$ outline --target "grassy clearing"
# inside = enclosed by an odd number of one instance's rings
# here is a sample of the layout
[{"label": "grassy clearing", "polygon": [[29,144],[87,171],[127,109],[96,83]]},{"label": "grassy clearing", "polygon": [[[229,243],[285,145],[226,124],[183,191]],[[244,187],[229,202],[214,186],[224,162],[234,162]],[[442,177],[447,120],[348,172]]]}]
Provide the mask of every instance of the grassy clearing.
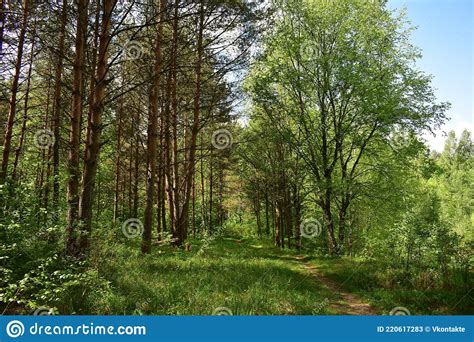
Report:
[{"label": "grassy clearing", "polygon": [[[353,294],[372,306],[376,314],[387,314],[395,307],[406,307],[413,315],[428,314],[472,314],[473,293],[468,293],[468,289],[429,287],[422,291],[418,290],[408,282],[396,282],[400,277],[389,270],[357,258],[322,258],[308,251],[282,250],[275,247],[269,241],[234,236],[211,239],[207,241],[190,240],[191,252],[165,245],[154,246],[152,254],[143,256],[140,252],[139,241],[126,244],[120,242],[102,249],[96,263],[100,278],[109,281],[108,289],[94,291],[94,297],[83,313],[126,315],[211,315],[217,308],[227,308],[235,315],[310,315],[347,314],[347,306],[340,294],[341,291]],[[321,281],[324,277],[340,285],[340,291],[331,291]],[[316,274],[311,274],[304,266],[315,266]],[[301,260],[297,260],[297,255],[305,255]]]},{"label": "grassy clearing", "polygon": [[168,247],[154,248],[152,255],[142,256],[135,245],[120,249],[107,263],[100,266],[100,273],[110,281],[112,290],[97,303],[96,313],[105,314],[183,315],[209,315],[219,307],[229,308],[234,315],[295,315],[332,314],[326,304],[330,300],[334,300],[335,295],[323,287],[302,268],[300,263],[294,259],[296,252],[274,248],[269,242],[251,239],[221,238],[207,244],[197,241],[191,241],[192,250],[188,252]]}]

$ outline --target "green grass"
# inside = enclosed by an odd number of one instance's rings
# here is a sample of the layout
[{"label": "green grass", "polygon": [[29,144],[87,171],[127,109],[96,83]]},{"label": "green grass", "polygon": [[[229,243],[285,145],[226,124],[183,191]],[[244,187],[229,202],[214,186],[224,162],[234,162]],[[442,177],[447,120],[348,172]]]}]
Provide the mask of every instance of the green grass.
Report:
[{"label": "green grass", "polygon": [[160,247],[155,246],[151,255],[143,256],[138,252],[137,246],[122,247],[109,261],[100,266],[100,274],[111,282],[111,291],[100,300],[95,311],[100,314],[187,315],[211,315],[216,308],[225,307],[231,310],[234,315],[295,315],[332,314],[326,304],[328,300],[334,300],[334,295],[311,277],[294,258],[296,251],[280,250],[272,246],[269,242],[251,239],[219,238],[206,245],[196,240],[191,241],[192,250],[188,252],[167,246]]},{"label": "green grass", "polygon": [[388,314],[394,307],[406,307],[412,315],[445,315],[474,314],[474,290],[470,286],[446,287],[431,287],[421,290],[409,285],[416,277],[422,275],[422,271],[416,272],[405,282],[398,282],[394,281],[397,277],[390,273],[387,269],[357,258],[325,259],[314,257],[308,262],[317,266],[324,276],[339,283],[344,291],[350,292],[355,294],[374,306],[381,309],[381,314]]},{"label": "green grass", "polygon": [[[345,314],[340,296],[327,288],[303,267],[305,262],[317,266],[318,273],[340,284],[343,291],[352,293],[360,297],[362,301],[370,303],[378,314],[388,314],[394,307],[406,307],[413,315],[428,314],[472,314],[474,292],[469,294],[467,288],[429,288],[422,291],[406,283],[398,283],[399,274],[357,258],[321,258],[307,250],[299,251],[275,248],[268,240],[234,237],[220,237],[206,242],[190,239],[191,251],[187,251],[167,245],[154,245],[152,255],[141,255],[139,241],[118,242],[102,249],[96,263],[101,279],[106,279],[110,284],[106,290],[96,291],[92,306],[83,309],[91,314],[138,315],[210,315],[218,308],[227,308],[235,315],[310,315]],[[304,263],[295,259],[296,255],[305,255]]]}]

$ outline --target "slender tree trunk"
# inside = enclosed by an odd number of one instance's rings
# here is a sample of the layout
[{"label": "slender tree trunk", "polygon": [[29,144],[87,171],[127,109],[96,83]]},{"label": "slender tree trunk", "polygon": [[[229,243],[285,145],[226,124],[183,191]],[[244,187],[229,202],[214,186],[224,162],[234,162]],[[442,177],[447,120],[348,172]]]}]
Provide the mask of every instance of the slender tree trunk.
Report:
[{"label": "slender tree trunk", "polygon": [[33,36],[33,39],[30,52],[29,61],[29,67],[27,77],[27,82],[24,101],[23,116],[22,124],[19,141],[15,153],[15,157],[13,166],[12,177],[13,181],[17,179],[17,169],[19,161],[20,156],[23,149],[24,140],[26,132],[26,127],[28,119],[28,110],[30,89],[32,72],[32,67],[34,54],[35,40],[35,36]]},{"label": "slender tree trunk", "polygon": [[[195,67],[195,90],[193,102],[193,122],[191,134],[191,144],[189,147],[189,156],[184,160],[187,160],[187,165],[185,168],[186,175],[185,184],[185,192],[183,200],[183,204],[178,225],[179,234],[181,242],[185,239],[188,225],[189,209],[189,204],[191,192],[195,175],[195,163],[197,139],[200,123],[200,109],[201,87],[202,62],[203,54],[203,37],[205,13],[204,12],[204,1],[201,0],[200,4],[198,30],[197,45],[197,53]],[[193,234],[195,235],[194,227],[193,229]],[[193,216],[194,214],[194,207],[193,209]]]},{"label": "slender tree trunk", "polygon": [[77,227],[78,223],[79,199],[80,163],[80,152],[81,124],[83,107],[82,102],[84,71],[85,49],[87,29],[88,0],[78,0],[78,14],[75,47],[75,59],[73,71],[73,91],[72,110],[70,118],[70,133],[69,144],[68,167],[68,210],[66,234],[66,251],[69,256],[77,256],[79,252],[77,242],[78,235]]},{"label": "slender tree trunk", "polygon": [[213,226],[213,198],[213,151],[211,148],[210,153],[210,161],[209,165],[210,169],[209,186],[209,218],[208,220],[209,224],[209,232],[212,232]]},{"label": "slender tree trunk", "polygon": [[23,0],[23,17],[22,24],[19,36],[17,53],[13,78],[11,89],[11,95],[9,103],[9,109],[5,132],[5,136],[3,146],[3,155],[0,173],[0,184],[4,183],[7,176],[11,145],[14,124],[16,112],[17,100],[17,96],[19,85],[19,80],[20,76],[24,45],[27,27],[28,26],[29,8],[29,0]]},{"label": "slender tree trunk", "polygon": [[67,0],[63,0],[62,7],[60,33],[58,51],[55,74],[54,99],[53,128],[54,139],[53,150],[53,208],[57,210],[59,199],[60,184],[59,173],[60,144],[61,114],[62,111],[61,98],[63,63],[65,50],[65,43],[66,27],[68,3]]},{"label": "slender tree trunk", "polygon": [[[38,193],[39,205],[44,204],[43,196],[44,184],[43,186],[44,174],[44,167],[46,163],[47,153],[45,149],[42,149],[41,158],[41,162],[38,168],[39,171],[37,176],[36,189]],[[48,83],[48,87],[45,113],[43,129],[47,129],[49,120],[50,107],[51,97],[51,82],[49,78]],[[48,76],[50,71],[48,70]]]},{"label": "slender tree trunk", "polygon": [[200,144],[201,148],[200,155],[200,169],[201,191],[201,219],[202,223],[201,224],[203,229],[206,225],[207,217],[206,209],[205,190],[204,169],[204,158],[203,154],[204,152],[204,148],[202,134],[201,135],[201,140]]},{"label": "slender tree trunk", "polygon": [[104,109],[104,102],[108,70],[107,62],[110,39],[110,22],[115,1],[113,0],[103,0],[101,31],[99,41],[98,61],[92,103],[92,114],[90,120],[90,133],[87,138],[86,154],[84,170],[82,180],[82,190],[80,200],[79,213],[79,217],[84,227],[84,232],[81,234],[80,247],[80,253],[87,253],[90,243],[90,237],[92,221],[92,214],[94,195],[94,191],[101,143],[102,121],[102,117]]},{"label": "slender tree trunk", "polygon": [[[136,142],[135,144],[136,139],[132,139],[131,144],[129,148],[128,170],[128,184],[127,182],[128,188],[128,207],[127,205],[128,211],[128,216],[131,217],[135,217],[133,211],[133,198],[134,200],[133,191],[134,176],[133,167],[134,163],[133,162],[135,158],[134,157]],[[130,133],[131,134],[133,134],[133,124],[129,127],[131,128]]]},{"label": "slender tree trunk", "polygon": [[269,212],[269,205],[268,192],[269,191],[265,190],[265,211],[266,229],[265,231],[267,238],[270,234],[270,229]]},{"label": "slender tree trunk", "polygon": [[179,226],[180,214],[180,187],[179,170],[178,137],[177,129],[178,121],[178,108],[177,85],[177,67],[178,49],[179,17],[179,10],[180,0],[175,0],[174,5],[174,12],[172,28],[172,44],[171,67],[171,100],[172,114],[171,121],[172,135],[171,133],[172,141],[172,166],[173,182],[172,186],[174,194],[174,210],[175,224],[174,237],[176,245],[181,245],[184,239],[182,227]]},{"label": "slender tree trunk", "polygon": [[118,111],[118,119],[116,139],[117,139],[116,149],[115,164],[115,176],[114,199],[114,205],[113,218],[113,222],[116,223],[118,217],[119,201],[119,189],[121,173],[121,152],[122,122],[123,108],[123,104],[121,101]]},{"label": "slender tree trunk", "polygon": [[223,224],[224,217],[223,200],[223,191],[224,175],[223,166],[220,162],[219,165],[219,180],[218,197],[219,201],[218,212],[219,225]]},{"label": "slender tree trunk", "polygon": [[300,229],[302,221],[301,218],[301,201],[299,192],[298,187],[297,185],[294,185],[294,197],[295,219],[295,230],[294,228],[296,243],[296,248],[299,249],[301,248],[301,233]]},{"label": "slender tree trunk", "polygon": [[155,64],[153,70],[153,82],[150,95],[150,106],[148,122],[147,147],[147,171],[146,194],[146,201],[144,219],[144,229],[142,247],[142,253],[151,253],[151,248],[153,217],[153,210],[156,179],[157,160],[158,127],[159,107],[159,91],[162,62],[162,27],[165,4],[164,0],[161,0],[159,10],[160,14],[158,23],[155,50]]},{"label": "slender tree trunk", "polygon": [[281,213],[278,203],[278,201],[276,201],[275,204],[275,229],[275,245],[279,247],[281,246],[281,236],[282,232],[281,221],[280,213]]},{"label": "slender tree trunk", "polygon": [[291,240],[293,229],[292,211],[291,202],[291,197],[290,190],[287,179],[285,179],[285,214],[286,218],[287,234],[287,245],[289,250],[291,247]]},{"label": "slender tree trunk", "polygon": [[196,238],[196,210],[195,206],[196,202],[195,195],[196,197],[195,186],[195,180],[196,182],[195,172],[193,176],[192,187],[192,226],[193,238]]},{"label": "slender tree trunk", "polygon": [[161,195],[162,189],[161,185],[162,173],[160,165],[161,165],[161,155],[162,155],[160,151],[158,151],[158,155],[157,176],[156,185],[157,183],[157,191],[156,195],[157,199],[156,202],[157,220],[156,225],[157,235],[158,241],[161,241],[162,232],[161,229],[162,224],[161,215],[161,203],[162,199]]},{"label": "slender tree trunk", "polygon": [[48,214],[47,216],[48,211],[50,192],[50,186],[51,168],[52,146],[49,146],[47,151],[47,158],[46,177],[44,189],[43,207],[45,211],[43,219],[43,223],[47,221]]},{"label": "slender tree trunk", "polygon": [[[138,213],[139,197],[138,190],[140,179],[139,171],[140,165],[140,134],[136,134],[135,145],[134,166],[134,170],[133,201],[133,217],[136,218],[138,217]],[[138,133],[140,125],[140,116],[138,111],[135,116],[135,129]]]},{"label": "slender tree trunk", "polygon": [[260,239],[262,236],[262,228],[260,210],[260,195],[259,190],[257,190],[256,197],[254,201],[254,209],[256,217],[257,225],[257,232]]},{"label": "slender tree trunk", "polygon": [[165,164],[166,162],[165,169],[166,189],[168,197],[169,212],[170,218],[170,231],[173,237],[176,235],[176,224],[177,220],[176,216],[173,183],[173,174],[172,170],[173,164],[171,157],[171,136],[170,132],[171,128],[171,111],[170,107],[171,87],[172,79],[171,72],[169,69],[167,77],[166,95],[165,116],[165,129],[164,138],[165,142],[164,146]]}]

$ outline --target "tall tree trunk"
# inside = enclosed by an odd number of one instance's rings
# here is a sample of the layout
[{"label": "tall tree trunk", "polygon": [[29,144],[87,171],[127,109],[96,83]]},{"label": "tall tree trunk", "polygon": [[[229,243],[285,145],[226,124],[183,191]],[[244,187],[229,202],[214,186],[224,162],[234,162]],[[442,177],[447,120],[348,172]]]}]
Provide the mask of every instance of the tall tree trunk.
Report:
[{"label": "tall tree trunk", "polygon": [[163,147],[164,149],[165,168],[164,169],[166,184],[166,190],[168,198],[169,211],[170,221],[170,231],[173,236],[175,236],[177,218],[176,218],[174,205],[175,205],[174,197],[172,169],[171,150],[171,136],[170,131],[171,113],[169,100],[171,91],[171,71],[168,71],[166,93],[165,117],[164,134],[165,138],[164,139],[165,143]]},{"label": "tall tree trunk", "polygon": [[195,172],[193,176],[192,187],[192,226],[193,238],[196,238],[196,201],[195,196],[196,198],[195,183],[196,181]]},{"label": "tall tree trunk", "polygon": [[[131,217],[135,217],[133,213],[133,198],[134,200],[133,193],[133,186],[134,180],[133,182],[134,177],[133,166],[134,157],[136,142],[135,144],[136,139],[132,139],[131,142],[129,149],[128,169],[128,184],[127,182],[128,188],[128,216]],[[131,134],[133,134],[133,124],[129,127],[131,128],[130,133]]]},{"label": "tall tree trunk", "polygon": [[[134,178],[133,191],[133,211],[132,215],[134,219],[138,217],[138,211],[139,199],[138,190],[140,179],[139,175],[140,159],[140,134],[136,134],[135,144],[134,163],[134,175],[133,180]],[[135,130],[138,132],[140,128],[140,116],[138,111],[135,116]]]},{"label": "tall tree trunk", "polygon": [[172,135],[171,133],[172,143],[172,169],[173,181],[172,186],[173,190],[175,217],[175,222],[174,239],[176,245],[181,245],[183,241],[183,232],[179,226],[180,214],[180,187],[179,170],[178,137],[177,129],[178,121],[178,108],[177,85],[177,67],[178,49],[179,17],[179,10],[180,0],[175,0],[174,5],[174,12],[172,28],[172,44],[171,67],[171,104],[172,110],[171,123]]},{"label": "tall tree trunk", "polygon": [[[39,171],[37,175],[36,187],[37,193],[38,191],[39,204],[43,203],[43,194],[44,166],[46,163],[46,158],[49,157],[46,153],[47,153],[45,149],[42,149],[41,157],[41,161],[38,169]],[[50,109],[51,95],[51,80],[52,79],[48,78],[48,84],[47,89],[48,87],[47,95],[45,113],[43,129],[47,129],[48,127]],[[48,69],[48,76],[50,72]]]},{"label": "tall tree trunk", "polygon": [[82,103],[84,71],[85,49],[87,30],[87,22],[88,0],[78,0],[78,14],[75,47],[75,59],[73,71],[73,89],[72,110],[70,118],[70,133],[69,144],[68,167],[68,192],[67,196],[68,204],[68,209],[66,235],[66,253],[71,256],[77,256],[79,252],[77,242],[79,232],[77,230],[78,223],[79,199],[80,163],[80,152],[81,124],[83,107]]},{"label": "tall tree trunk", "polygon": [[255,212],[257,227],[257,233],[259,238],[263,237],[262,236],[262,228],[260,208],[260,191],[256,186],[256,193],[253,202],[254,214]]},{"label": "tall tree trunk", "polygon": [[200,119],[201,80],[203,51],[203,37],[205,13],[204,10],[204,1],[202,0],[200,2],[197,43],[197,53],[195,65],[195,90],[193,102],[193,122],[191,134],[191,144],[189,147],[189,156],[184,160],[187,160],[187,165],[185,168],[185,192],[183,200],[183,205],[178,223],[179,234],[181,241],[185,239],[188,226],[189,208],[189,204],[191,192],[195,175],[195,164],[196,152],[197,138],[199,131]]},{"label": "tall tree trunk", "polygon": [[295,230],[294,228],[296,243],[296,248],[299,249],[301,248],[301,231],[300,229],[302,221],[301,218],[301,201],[298,186],[294,185],[293,193],[294,193],[293,197],[294,196],[295,220]]},{"label": "tall tree trunk", "polygon": [[201,133],[200,152],[200,169],[201,191],[201,225],[203,229],[206,225],[207,219],[206,205],[205,194],[205,190],[204,169],[204,158],[203,154],[204,152],[204,148],[202,135]]},{"label": "tall tree trunk", "polygon": [[223,164],[219,162],[219,179],[218,196],[219,202],[218,211],[218,215],[219,225],[223,224],[224,217],[223,200],[223,193],[224,175]]},{"label": "tall tree trunk", "polygon": [[53,207],[56,211],[58,205],[59,199],[60,184],[59,173],[60,144],[61,114],[62,110],[61,101],[62,77],[65,48],[65,43],[66,27],[68,3],[67,0],[63,0],[61,18],[60,35],[57,58],[55,74],[54,99],[53,128],[54,139],[53,150]]},{"label": "tall tree trunk", "polygon": [[144,229],[142,247],[142,253],[151,253],[152,228],[153,222],[153,210],[156,179],[157,163],[158,124],[159,110],[159,92],[162,63],[162,33],[163,15],[166,3],[162,0],[160,2],[159,14],[160,13],[158,22],[155,49],[155,64],[153,70],[153,82],[150,95],[150,104],[147,135],[147,170],[146,193],[146,201],[144,217]]},{"label": "tall tree trunk", "polygon": [[121,102],[119,106],[118,113],[117,112],[118,118],[118,123],[116,129],[117,131],[116,136],[117,142],[116,146],[115,165],[115,176],[114,199],[114,205],[113,218],[113,222],[116,223],[118,217],[119,203],[119,193],[120,195],[119,189],[121,173],[121,153],[122,145],[121,147],[122,129],[123,102]]},{"label": "tall tree trunk", "polygon": [[102,16],[101,31],[99,41],[99,50],[96,76],[92,104],[92,114],[90,118],[90,133],[87,137],[86,155],[82,181],[82,187],[79,210],[79,218],[84,227],[80,242],[80,253],[87,253],[90,243],[90,236],[92,221],[92,216],[95,182],[96,178],[101,141],[102,121],[102,116],[104,109],[104,102],[108,70],[107,62],[110,39],[110,22],[115,1],[113,0],[103,0],[102,7],[103,12]]},{"label": "tall tree trunk", "polygon": [[209,232],[212,232],[213,226],[213,151],[211,147],[210,154],[210,160],[209,165],[210,169],[209,182],[209,216],[208,220],[209,228]]},{"label": "tall tree trunk", "polygon": [[5,132],[5,136],[3,146],[3,155],[0,173],[0,184],[4,183],[7,176],[10,153],[13,130],[16,112],[17,100],[17,96],[19,85],[19,80],[20,76],[24,45],[27,27],[28,26],[29,8],[29,0],[23,0],[23,15],[22,24],[19,36],[17,53],[13,78],[11,89],[11,95],[9,103],[9,109]]},{"label": "tall tree trunk", "polygon": [[279,207],[278,200],[276,200],[275,203],[274,207],[275,213],[274,212],[275,222],[275,245],[279,247],[281,246],[281,237],[282,233],[281,220],[281,212]]},{"label": "tall tree trunk", "polygon": [[269,212],[269,205],[268,192],[266,188],[265,193],[265,213],[266,225],[266,229],[265,231],[267,238],[270,234],[270,229]]},{"label": "tall tree trunk", "polygon": [[291,247],[291,240],[293,229],[292,211],[291,202],[291,195],[289,185],[287,180],[285,177],[285,214],[286,218],[287,236],[287,245],[289,250]]},{"label": "tall tree trunk", "polygon": [[[35,36],[33,36],[29,59],[29,67],[27,77],[27,82],[24,101],[23,116],[22,124],[19,141],[15,153],[15,157],[13,166],[12,177],[13,181],[17,179],[17,169],[19,161],[20,156],[23,149],[24,140],[26,132],[26,127],[28,119],[28,110],[30,89],[31,81],[33,60],[34,54],[35,40]],[[36,23],[34,26],[36,27]]]}]

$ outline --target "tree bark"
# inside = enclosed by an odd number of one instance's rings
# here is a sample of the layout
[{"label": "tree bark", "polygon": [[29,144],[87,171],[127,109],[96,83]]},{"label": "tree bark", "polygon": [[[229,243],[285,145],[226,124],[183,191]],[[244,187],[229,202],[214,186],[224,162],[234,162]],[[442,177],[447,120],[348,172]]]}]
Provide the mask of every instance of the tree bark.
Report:
[{"label": "tree bark", "polygon": [[[185,184],[185,192],[183,200],[183,205],[178,222],[179,238],[182,240],[178,243],[181,244],[186,237],[188,225],[189,209],[189,204],[191,192],[195,175],[195,162],[197,141],[197,137],[199,132],[200,120],[201,79],[203,52],[203,37],[205,13],[204,10],[204,1],[201,0],[200,3],[198,28],[197,47],[197,53],[195,65],[195,90],[193,102],[193,123],[191,135],[191,144],[189,147],[189,156],[184,160],[187,160],[187,165],[185,168],[186,175]],[[193,235],[195,233],[193,227]],[[193,216],[194,214],[194,207],[193,209]]]},{"label": "tree bark", "polygon": [[19,161],[20,156],[23,149],[24,140],[26,132],[26,127],[28,119],[28,110],[30,89],[32,72],[34,52],[35,42],[35,36],[33,36],[29,59],[29,67],[27,77],[27,82],[25,94],[22,125],[18,145],[15,152],[15,157],[13,166],[12,177],[13,181],[17,179],[17,169]]},{"label": "tree bark", "polygon": [[86,155],[82,181],[82,190],[80,199],[79,214],[80,220],[84,227],[80,242],[80,253],[84,254],[88,251],[90,243],[90,235],[92,227],[92,214],[95,184],[96,179],[101,142],[102,122],[102,117],[104,109],[104,102],[108,71],[107,59],[110,40],[110,23],[115,0],[103,0],[102,5],[102,16],[101,31],[99,39],[98,60],[92,102],[92,114],[90,120],[90,133],[87,138]]},{"label": "tree bark", "polygon": [[119,203],[119,189],[121,173],[121,147],[122,127],[123,103],[121,102],[119,106],[118,113],[117,112],[118,117],[118,121],[116,137],[117,141],[116,147],[115,166],[115,177],[114,198],[114,205],[113,218],[113,222],[116,223],[118,217]]},{"label": "tree bark", "polygon": [[22,25],[20,30],[17,53],[14,72],[11,88],[11,95],[9,103],[9,109],[5,132],[5,136],[3,146],[3,155],[0,173],[0,184],[4,183],[7,176],[10,153],[14,122],[16,113],[17,99],[17,95],[19,86],[19,82],[25,39],[29,16],[29,0],[23,0],[23,14]]},{"label": "tree bark", "polygon": [[56,211],[59,201],[60,182],[59,175],[60,141],[61,115],[62,108],[61,103],[62,75],[63,69],[63,63],[65,48],[65,39],[66,31],[67,11],[68,5],[67,0],[63,0],[61,18],[60,35],[55,73],[54,100],[53,127],[54,140],[53,149],[53,207]]},{"label": "tree bark", "polygon": [[67,196],[68,202],[68,209],[66,235],[66,253],[70,256],[76,257],[79,253],[78,242],[79,233],[78,228],[79,196],[80,166],[80,151],[81,123],[83,107],[82,103],[84,71],[85,49],[87,29],[88,0],[78,0],[78,12],[77,27],[75,45],[75,59],[73,71],[73,91],[72,109],[70,119],[69,153],[68,158],[68,192]]},{"label": "tree bark", "polygon": [[162,31],[163,15],[165,7],[165,1],[161,0],[159,11],[160,12],[157,30],[155,49],[155,64],[153,70],[153,82],[150,95],[150,106],[148,122],[147,139],[147,170],[146,193],[146,201],[144,217],[144,229],[142,245],[142,253],[151,253],[151,248],[153,217],[153,210],[155,190],[157,165],[158,122],[159,112],[159,91],[162,62]]},{"label": "tree bark", "polygon": [[174,201],[174,208],[175,226],[173,238],[176,245],[181,245],[184,239],[182,227],[179,226],[180,214],[180,191],[179,168],[178,141],[177,124],[178,126],[178,109],[177,86],[177,71],[178,45],[179,23],[179,6],[180,0],[175,0],[174,5],[174,13],[172,25],[172,37],[171,74],[171,108],[172,110],[171,123],[172,135],[171,133],[172,143],[172,176],[173,181],[172,185]]}]

